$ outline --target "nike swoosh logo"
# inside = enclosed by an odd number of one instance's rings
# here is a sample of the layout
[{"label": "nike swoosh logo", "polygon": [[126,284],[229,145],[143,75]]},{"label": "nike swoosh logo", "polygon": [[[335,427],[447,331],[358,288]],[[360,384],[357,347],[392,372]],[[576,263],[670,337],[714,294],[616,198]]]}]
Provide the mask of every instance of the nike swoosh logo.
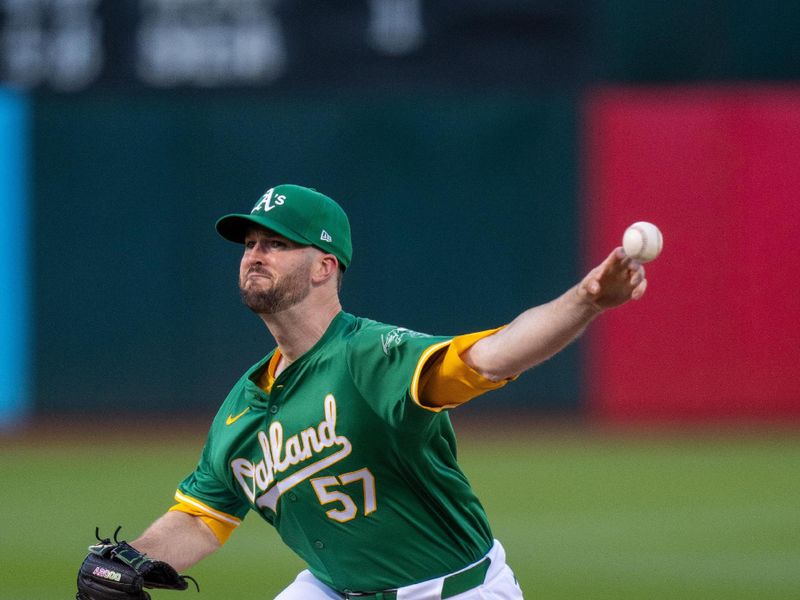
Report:
[{"label": "nike swoosh logo", "polygon": [[231,425],[250,410],[249,406],[242,411],[242,412],[235,416],[229,415],[226,420],[226,425]]}]

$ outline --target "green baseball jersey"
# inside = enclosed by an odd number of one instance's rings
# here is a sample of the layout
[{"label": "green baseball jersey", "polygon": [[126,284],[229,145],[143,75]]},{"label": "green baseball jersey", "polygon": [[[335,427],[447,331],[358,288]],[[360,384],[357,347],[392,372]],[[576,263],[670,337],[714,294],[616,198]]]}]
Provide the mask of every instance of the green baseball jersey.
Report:
[{"label": "green baseball jersey", "polygon": [[457,463],[455,435],[447,412],[429,410],[413,401],[410,389],[423,357],[452,338],[429,336],[340,312],[323,336],[310,350],[279,374],[268,393],[257,385],[273,353],[249,369],[229,393],[212,425],[197,468],[179,485],[179,493],[217,511],[241,519],[252,509],[276,528],[284,542],[303,559],[316,577],[336,590],[367,591],[399,587],[450,573],[480,559],[491,548],[493,537],[483,509]]}]

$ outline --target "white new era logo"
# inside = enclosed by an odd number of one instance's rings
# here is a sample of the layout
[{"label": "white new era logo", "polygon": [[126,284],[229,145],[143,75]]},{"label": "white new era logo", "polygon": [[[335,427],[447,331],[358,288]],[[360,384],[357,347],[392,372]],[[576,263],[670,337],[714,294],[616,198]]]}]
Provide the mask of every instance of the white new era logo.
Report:
[{"label": "white new era logo", "polygon": [[328,232],[324,230],[322,230],[320,238],[323,241],[328,242],[332,242],[332,238]]}]

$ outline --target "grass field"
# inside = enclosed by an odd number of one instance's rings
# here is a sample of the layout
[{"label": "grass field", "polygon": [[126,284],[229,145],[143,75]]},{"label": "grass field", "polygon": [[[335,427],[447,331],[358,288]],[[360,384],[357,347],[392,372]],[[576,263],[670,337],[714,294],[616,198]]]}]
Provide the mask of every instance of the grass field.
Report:
[{"label": "grass field", "polygon": [[[459,435],[461,462],[487,508],[496,536],[501,539],[528,599],[800,599],[800,432],[764,433],[593,433],[569,428],[485,434],[469,427]],[[0,600],[63,600],[74,597],[74,576],[97,524],[109,535],[118,523],[124,526],[121,537],[131,539],[169,505],[175,485],[193,465],[200,448],[201,434],[183,433],[176,440],[165,435],[138,440],[131,434],[98,433],[85,443],[72,436],[43,431],[18,438],[0,438]],[[189,571],[200,582],[202,594],[185,593],[179,598],[268,600],[274,596],[303,567],[268,526],[252,513],[224,549]],[[154,599],[178,597],[175,592],[155,592]]]}]

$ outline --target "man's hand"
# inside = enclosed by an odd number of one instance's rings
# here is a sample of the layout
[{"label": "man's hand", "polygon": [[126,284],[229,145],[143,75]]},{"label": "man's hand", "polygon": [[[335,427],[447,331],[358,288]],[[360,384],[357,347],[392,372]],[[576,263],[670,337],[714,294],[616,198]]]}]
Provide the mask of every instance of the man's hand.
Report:
[{"label": "man's hand", "polygon": [[599,265],[590,271],[577,286],[577,293],[580,298],[588,302],[599,311],[606,310],[620,305],[632,299],[637,300],[644,295],[647,285],[644,267],[637,261],[627,256],[622,248],[618,247]]},{"label": "man's hand", "polygon": [[150,600],[150,596],[143,588],[159,588],[177,590],[185,590],[188,586],[187,580],[194,581],[191,577],[178,574],[173,567],[162,561],[153,560],[124,541],[117,541],[115,532],[114,540],[108,539],[100,539],[98,531],[97,535],[99,543],[89,547],[89,553],[80,568],[77,579],[77,589],[76,600]]}]

